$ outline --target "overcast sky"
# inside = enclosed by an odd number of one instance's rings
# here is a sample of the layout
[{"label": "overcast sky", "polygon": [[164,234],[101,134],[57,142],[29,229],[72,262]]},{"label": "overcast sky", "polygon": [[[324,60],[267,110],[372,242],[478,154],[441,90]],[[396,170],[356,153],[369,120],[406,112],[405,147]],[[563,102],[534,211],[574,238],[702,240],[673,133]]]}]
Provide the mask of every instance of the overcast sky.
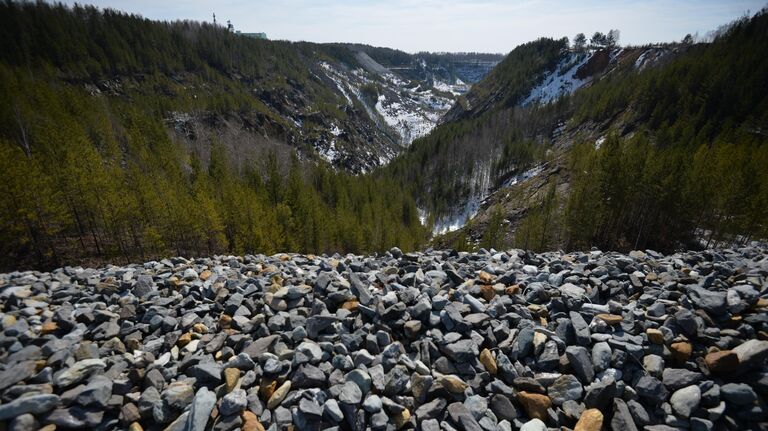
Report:
[{"label": "overcast sky", "polygon": [[589,36],[596,31],[606,32],[612,28],[620,29],[622,44],[635,44],[679,40],[689,33],[702,35],[749,12],[753,13],[766,6],[766,0],[686,0],[682,1],[584,0],[577,1],[509,0],[184,0],[93,0],[83,2],[139,14],[152,19],[166,20],[187,19],[211,22],[214,11],[219,22],[231,20],[236,29],[245,32],[266,32],[270,39],[303,40],[317,42],[357,42],[400,49],[408,52],[427,51],[454,51],[507,52],[519,44],[544,36],[571,38],[580,31]]}]

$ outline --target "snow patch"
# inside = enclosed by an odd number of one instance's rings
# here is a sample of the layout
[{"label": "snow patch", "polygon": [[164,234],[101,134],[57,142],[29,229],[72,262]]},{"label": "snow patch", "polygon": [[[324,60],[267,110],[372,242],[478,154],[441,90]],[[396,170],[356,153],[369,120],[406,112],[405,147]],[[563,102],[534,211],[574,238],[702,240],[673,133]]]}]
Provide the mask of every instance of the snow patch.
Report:
[{"label": "snow patch", "polygon": [[332,126],[330,130],[330,133],[335,136],[340,136],[343,132],[343,130],[338,127],[335,123],[332,123]]},{"label": "snow patch", "polygon": [[544,164],[538,165],[532,168],[510,178],[511,179],[506,180],[502,187],[514,186],[520,183],[536,176],[542,173],[544,169]]},{"label": "snow patch", "polygon": [[594,145],[595,147],[595,149],[600,149],[603,143],[605,142],[606,138],[605,136],[601,136],[596,140]]},{"label": "snow patch", "polygon": [[410,144],[414,140],[427,134],[436,126],[436,118],[431,119],[421,111],[414,109],[408,109],[403,103],[395,101],[388,101],[385,95],[381,94],[378,99],[375,108],[389,126],[393,128],[401,137],[401,143],[406,146]]},{"label": "snow patch", "polygon": [[580,88],[591,81],[591,78],[581,79],[576,78],[575,75],[581,66],[587,63],[593,54],[586,55],[573,53],[569,53],[557,66],[554,71],[547,74],[539,85],[533,88],[530,94],[522,103],[523,106],[529,105],[533,103],[547,104],[553,102],[563,95],[571,93]]}]

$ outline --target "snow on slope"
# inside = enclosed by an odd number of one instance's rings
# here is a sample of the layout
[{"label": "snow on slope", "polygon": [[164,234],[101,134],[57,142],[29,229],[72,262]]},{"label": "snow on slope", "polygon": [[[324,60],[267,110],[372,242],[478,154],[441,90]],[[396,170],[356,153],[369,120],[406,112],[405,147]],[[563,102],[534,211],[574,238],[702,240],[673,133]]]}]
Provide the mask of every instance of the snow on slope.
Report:
[{"label": "snow on slope", "polygon": [[569,53],[557,66],[554,71],[546,75],[540,84],[532,89],[531,94],[520,104],[524,106],[534,103],[546,104],[556,100],[562,95],[569,94],[573,92],[591,81],[591,78],[581,79],[576,78],[575,76],[580,67],[587,63],[593,54],[585,54]]},{"label": "snow on slope", "polygon": [[[425,88],[421,85],[414,86],[390,72],[375,74],[362,68],[349,71],[339,69],[325,62],[319,63],[328,78],[332,80],[347,101],[348,105],[353,105],[353,97],[360,101],[373,121],[379,124],[381,120],[398,134],[400,146],[408,146],[414,140],[427,134],[435,127],[441,116],[452,107],[455,100],[440,94],[438,91],[454,94],[462,94],[467,91],[468,85],[460,81],[453,84],[436,81],[435,85],[440,88]],[[377,100],[374,106],[369,106],[361,93],[361,87],[371,83],[376,84],[380,92]]]}]

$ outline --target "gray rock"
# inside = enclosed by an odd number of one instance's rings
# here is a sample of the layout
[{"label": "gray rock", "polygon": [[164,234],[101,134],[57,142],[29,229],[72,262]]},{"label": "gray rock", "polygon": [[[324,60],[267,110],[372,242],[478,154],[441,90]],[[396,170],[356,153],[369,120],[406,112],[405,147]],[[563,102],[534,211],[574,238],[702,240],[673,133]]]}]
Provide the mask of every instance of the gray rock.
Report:
[{"label": "gray rock", "polygon": [[460,402],[456,402],[449,405],[447,409],[448,414],[453,423],[461,429],[469,431],[480,431],[483,429],[468,409]]},{"label": "gray rock", "polygon": [[442,419],[442,414],[446,407],[447,403],[444,399],[437,398],[427,403],[423,404],[416,409],[415,414],[419,421],[422,421],[428,419]]},{"label": "gray rock", "polygon": [[59,396],[54,394],[39,394],[18,398],[8,403],[0,404],[0,420],[4,420],[11,419],[29,413],[36,415],[47,412],[57,407],[60,402]]},{"label": "gray rock", "polygon": [[614,398],[613,403],[613,416],[610,422],[611,431],[637,431],[638,429],[634,421],[631,413],[625,401],[619,398]]},{"label": "gray rock", "polygon": [[219,410],[223,415],[232,415],[240,413],[248,404],[246,392],[242,389],[234,389],[234,390],[222,398]]},{"label": "gray rock", "polygon": [[499,394],[495,394],[490,401],[490,408],[497,417],[502,420],[514,421],[518,417],[518,412],[515,406],[507,396]]},{"label": "gray rock", "polygon": [[70,386],[85,379],[92,374],[101,371],[106,368],[106,364],[100,359],[86,359],[76,363],[72,366],[56,376],[55,383],[58,386],[65,387]]},{"label": "gray rock", "polygon": [[662,381],[667,388],[674,390],[691,385],[699,381],[703,378],[703,374],[685,369],[680,369],[666,368],[662,374]]},{"label": "gray rock", "polygon": [[360,388],[356,383],[352,382],[346,382],[342,387],[338,399],[340,402],[348,404],[357,405],[361,403],[363,394]]},{"label": "gray rock", "polygon": [[678,390],[673,393],[670,399],[670,403],[673,409],[676,414],[685,418],[690,417],[694,410],[699,406],[701,399],[701,392],[698,386],[692,385]]},{"label": "gray rock", "polygon": [[1,391],[17,383],[30,378],[35,373],[36,369],[35,361],[25,361],[14,365],[4,370],[0,375],[0,391]]},{"label": "gray rock", "polygon": [[205,362],[194,366],[189,369],[188,374],[192,375],[201,382],[206,383],[211,383],[216,384],[222,381],[222,374],[223,370],[220,364],[213,362]]},{"label": "gray rock", "polygon": [[40,427],[36,419],[32,414],[27,413],[17,416],[11,420],[8,427],[8,431],[35,431],[41,428]]},{"label": "gray rock", "polygon": [[727,312],[727,308],[726,293],[724,292],[710,290],[698,287],[692,287],[688,293],[694,303],[697,307],[715,315],[721,315]]},{"label": "gray rock", "polygon": [[633,386],[633,387],[639,396],[648,401],[655,404],[660,403],[666,400],[669,394],[669,393],[660,380],[648,375],[643,375]]},{"label": "gray rock", "polygon": [[184,409],[193,401],[195,394],[194,389],[190,384],[180,381],[170,383],[161,395],[161,399],[171,407],[180,410]]},{"label": "gray rock", "polygon": [[324,407],[324,414],[328,417],[335,422],[339,422],[343,420],[344,416],[339,406],[339,405],[335,399],[330,399],[325,402]]},{"label": "gray rock", "polygon": [[752,387],[745,383],[729,383],[721,386],[720,391],[721,396],[728,402],[737,405],[746,405],[753,404],[757,399],[757,395]]},{"label": "gray rock", "polygon": [[575,374],[583,384],[590,384],[594,379],[594,370],[589,353],[585,347],[579,346],[568,346],[566,349],[566,355],[570,364],[573,369]]},{"label": "gray rock", "polygon": [[571,400],[580,400],[583,393],[583,388],[580,382],[575,376],[568,374],[564,374],[557,378],[552,385],[547,388],[548,394],[554,405],[559,406],[565,402]]},{"label": "gray rock", "polygon": [[732,351],[736,353],[739,359],[739,367],[743,370],[754,368],[764,364],[768,356],[768,341],[752,339],[747,341],[732,349]]},{"label": "gray rock", "polygon": [[55,425],[59,428],[94,428],[101,425],[104,415],[104,411],[83,408],[79,406],[73,406],[69,408],[58,408],[46,414],[41,417],[41,422]]},{"label": "gray rock", "polygon": [[367,397],[364,402],[363,405],[364,410],[370,413],[375,413],[381,411],[382,407],[382,401],[380,397],[374,394]]},{"label": "gray rock", "polygon": [[185,430],[194,431],[203,431],[206,429],[206,425],[217,400],[215,394],[204,387],[201,387],[197,392],[193,400],[185,426]]},{"label": "gray rock", "polygon": [[97,406],[102,408],[106,407],[109,400],[112,394],[113,384],[112,380],[104,376],[94,376],[82,392],[77,397],[77,401],[80,405],[87,406]]},{"label": "gray rock", "polygon": [[593,345],[592,350],[592,361],[594,368],[595,372],[599,372],[605,370],[610,367],[612,355],[612,351],[611,348],[607,342],[598,342]]},{"label": "gray rock", "polygon": [[539,419],[534,418],[526,422],[520,427],[520,431],[547,431],[547,427],[545,423]]}]

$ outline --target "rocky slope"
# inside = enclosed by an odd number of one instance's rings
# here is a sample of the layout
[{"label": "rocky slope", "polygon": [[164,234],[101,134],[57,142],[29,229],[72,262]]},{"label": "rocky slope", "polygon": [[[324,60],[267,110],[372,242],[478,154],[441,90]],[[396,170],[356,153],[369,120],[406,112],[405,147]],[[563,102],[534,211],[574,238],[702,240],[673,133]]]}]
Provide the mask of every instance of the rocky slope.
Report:
[{"label": "rocky slope", "polygon": [[627,255],[599,252],[534,254],[518,250],[463,253],[440,251],[403,254],[397,248],[378,256],[318,256],[286,255],[173,259],[97,269],[68,267],[51,272],[18,272],[0,275],[1,320],[0,354],[0,420],[6,429],[27,430],[50,424],[62,429],[118,429],[221,430],[298,429],[543,430],[556,427],[580,430],[763,429],[768,425],[765,398],[768,394],[768,250],[747,248],[680,253],[666,257],[650,250]]}]

